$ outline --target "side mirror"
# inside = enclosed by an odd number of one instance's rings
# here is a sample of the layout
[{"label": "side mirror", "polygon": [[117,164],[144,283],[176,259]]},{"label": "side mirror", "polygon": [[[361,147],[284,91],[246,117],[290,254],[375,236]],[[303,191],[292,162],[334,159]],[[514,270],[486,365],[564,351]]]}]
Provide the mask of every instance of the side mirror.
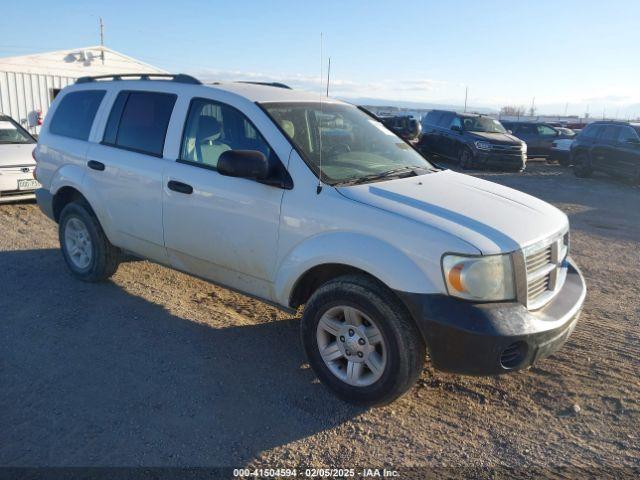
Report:
[{"label": "side mirror", "polygon": [[462,128],[460,126],[456,125],[453,125],[449,128],[451,128],[451,130],[459,132],[462,132]]},{"label": "side mirror", "polygon": [[222,153],[218,159],[217,170],[221,175],[256,180],[264,180],[268,178],[269,174],[269,164],[267,159],[262,152],[250,150],[229,150]]}]

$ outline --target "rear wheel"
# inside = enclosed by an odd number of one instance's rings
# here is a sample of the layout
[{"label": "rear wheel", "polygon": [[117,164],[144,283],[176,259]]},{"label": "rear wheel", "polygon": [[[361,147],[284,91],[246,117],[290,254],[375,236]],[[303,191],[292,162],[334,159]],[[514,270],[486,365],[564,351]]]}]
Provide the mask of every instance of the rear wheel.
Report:
[{"label": "rear wheel", "polygon": [[404,307],[387,288],[376,281],[365,276],[349,275],[327,282],[315,292],[306,306],[301,326],[301,337],[310,364],[321,381],[344,400],[361,405],[381,405],[389,403],[402,395],[411,388],[421,373],[425,356],[425,347],[420,333]]},{"label": "rear wheel", "polygon": [[587,155],[583,153],[576,155],[572,169],[576,177],[586,178],[591,176],[593,172],[591,164],[589,159]]},{"label": "rear wheel", "polygon": [[84,281],[93,282],[105,280],[114,274],[118,267],[121,256],[121,251],[110,243],[106,237],[97,219],[88,205],[84,201],[72,202],[65,206],[60,215],[59,224],[59,237],[62,254],[69,269],[74,275]]}]

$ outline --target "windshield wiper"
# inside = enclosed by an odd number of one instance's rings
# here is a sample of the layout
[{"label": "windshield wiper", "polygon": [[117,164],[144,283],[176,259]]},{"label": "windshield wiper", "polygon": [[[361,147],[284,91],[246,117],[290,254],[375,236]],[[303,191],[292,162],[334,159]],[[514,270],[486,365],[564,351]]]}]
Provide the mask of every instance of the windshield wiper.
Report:
[{"label": "windshield wiper", "polygon": [[[420,167],[402,167],[379,173],[372,174],[338,183],[336,186],[345,186],[361,184],[383,179],[394,178],[402,178],[412,176],[418,176],[415,170],[420,170]],[[408,175],[403,175],[404,172]]]}]

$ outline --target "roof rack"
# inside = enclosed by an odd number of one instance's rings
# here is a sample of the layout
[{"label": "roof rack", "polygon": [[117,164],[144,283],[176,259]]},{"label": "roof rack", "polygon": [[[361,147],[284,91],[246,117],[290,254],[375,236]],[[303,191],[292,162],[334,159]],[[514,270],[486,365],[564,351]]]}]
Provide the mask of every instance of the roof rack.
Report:
[{"label": "roof rack", "polygon": [[283,83],[277,82],[270,82],[248,81],[239,81],[235,83],[251,84],[258,85],[275,87],[277,88],[292,89],[291,87]]},{"label": "roof rack", "polygon": [[130,74],[118,74],[94,76],[89,76],[81,77],[76,80],[76,83],[88,83],[100,80],[109,80],[118,81],[128,79],[150,80],[156,78],[162,80],[164,79],[179,83],[194,84],[200,85],[202,84],[199,80],[192,76],[184,74],[174,74],[152,73],[132,73]]}]

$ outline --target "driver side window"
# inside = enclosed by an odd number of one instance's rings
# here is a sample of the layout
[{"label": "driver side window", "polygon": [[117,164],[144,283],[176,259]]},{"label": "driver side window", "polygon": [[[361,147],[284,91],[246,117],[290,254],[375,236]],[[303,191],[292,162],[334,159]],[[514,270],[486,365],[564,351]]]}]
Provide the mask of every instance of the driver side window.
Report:
[{"label": "driver side window", "polygon": [[556,130],[552,128],[545,125],[538,125],[537,127],[538,133],[539,135],[544,136],[556,136],[557,134]]},{"label": "driver side window", "polygon": [[257,130],[240,111],[228,105],[210,100],[197,98],[192,100],[186,122],[181,145],[180,156],[181,161],[195,164],[215,169],[221,154],[229,150],[256,150],[262,152],[268,159],[271,153],[269,146]]},{"label": "driver side window", "polygon": [[451,122],[450,126],[449,127],[450,129],[454,127],[458,127],[460,130],[462,127],[462,125],[460,117],[456,116],[455,116]]}]

